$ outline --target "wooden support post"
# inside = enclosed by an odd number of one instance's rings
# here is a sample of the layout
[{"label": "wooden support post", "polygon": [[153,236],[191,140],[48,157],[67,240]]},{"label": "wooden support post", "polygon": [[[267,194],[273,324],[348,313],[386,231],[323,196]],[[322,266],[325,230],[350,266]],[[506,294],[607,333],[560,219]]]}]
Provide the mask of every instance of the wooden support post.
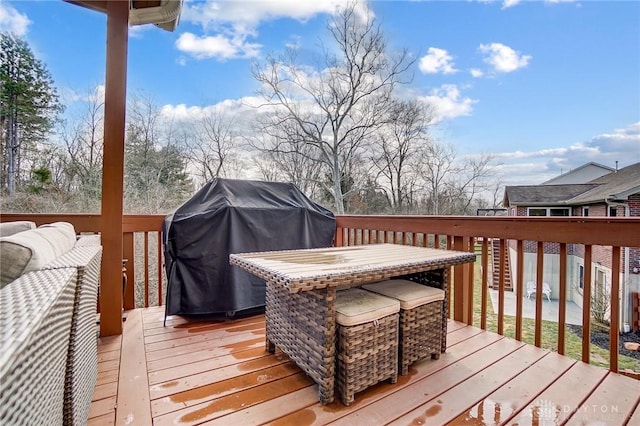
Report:
[{"label": "wooden support post", "polygon": [[[455,320],[469,324],[471,320],[469,317],[469,305],[471,301],[470,293],[473,288],[470,278],[471,277],[470,268],[473,264],[467,262],[466,264],[454,266],[453,298],[454,302],[453,311]],[[453,249],[460,251],[468,251],[469,243],[469,237],[463,237],[455,236],[453,239]]]},{"label": "wooden support post", "polygon": [[100,303],[101,318],[100,323],[100,336],[106,336],[122,334],[122,278],[123,236],[122,232],[124,148],[126,100],[126,86],[129,2],[121,1],[108,1],[107,6],[107,40],[105,92],[103,172],[102,186],[101,230],[103,249],[101,280]]}]

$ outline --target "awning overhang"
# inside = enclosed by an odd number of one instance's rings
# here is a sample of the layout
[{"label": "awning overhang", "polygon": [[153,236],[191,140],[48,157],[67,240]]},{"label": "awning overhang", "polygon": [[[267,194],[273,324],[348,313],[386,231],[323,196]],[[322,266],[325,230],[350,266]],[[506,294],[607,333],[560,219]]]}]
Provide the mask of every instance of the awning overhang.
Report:
[{"label": "awning overhang", "polygon": [[[129,26],[151,24],[170,32],[174,31],[178,25],[183,3],[183,0],[129,0],[129,15],[128,20]],[[107,13],[107,0],[64,0],[70,3],[103,13]]]}]

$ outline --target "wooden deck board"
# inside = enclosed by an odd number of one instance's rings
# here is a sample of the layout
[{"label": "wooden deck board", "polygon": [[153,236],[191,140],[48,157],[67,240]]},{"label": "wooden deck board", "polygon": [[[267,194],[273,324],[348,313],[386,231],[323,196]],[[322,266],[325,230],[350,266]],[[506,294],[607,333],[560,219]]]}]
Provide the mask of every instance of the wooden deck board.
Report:
[{"label": "wooden deck board", "polygon": [[601,424],[622,423],[632,414],[639,400],[638,389],[640,386],[640,382],[634,380],[618,374],[609,373],[602,382],[598,388],[598,392],[593,392],[585,402],[579,407],[566,424],[567,426],[580,425],[590,422],[601,422]]},{"label": "wooden deck board", "polygon": [[123,333],[121,367],[118,384],[116,419],[117,424],[152,424],[150,408],[149,389],[144,343],[142,311],[138,310],[131,310],[123,327]]},{"label": "wooden deck board", "polygon": [[[609,410],[608,416],[602,415],[597,418],[608,424],[640,424],[640,383],[635,380],[461,323],[450,321],[447,336],[448,350],[437,360],[426,359],[411,366],[409,375],[399,377],[397,384],[383,382],[358,393],[352,406],[346,407],[337,400],[328,406],[318,403],[318,386],[278,350],[274,356],[264,350],[264,315],[231,320],[193,321],[178,317],[170,317],[166,327],[162,326],[164,308],[150,308],[129,312],[122,339],[100,339],[99,379],[91,409],[89,425],[134,424],[309,425],[334,424],[341,425],[424,424],[543,424],[545,420],[554,423],[581,424],[589,410]],[[131,382],[138,375],[145,377]]]},{"label": "wooden deck board", "polygon": [[466,424],[473,423],[486,424],[490,423],[495,424],[505,423],[516,413],[533,401],[540,391],[553,383],[556,379],[567,371],[576,361],[556,354],[537,349],[540,352],[545,353],[543,357],[521,373],[489,395],[478,402],[465,412],[454,419],[451,423]]},{"label": "wooden deck board", "polygon": [[638,405],[637,403],[635,410],[631,415],[628,421],[629,426],[630,425],[639,425],[640,423],[640,400]]},{"label": "wooden deck board", "polygon": [[538,423],[551,422],[562,423],[568,419],[572,413],[597,387],[607,374],[607,370],[589,365],[582,362],[576,362],[566,373],[561,376],[551,385],[541,393],[527,406],[514,416],[510,423],[526,425]]}]

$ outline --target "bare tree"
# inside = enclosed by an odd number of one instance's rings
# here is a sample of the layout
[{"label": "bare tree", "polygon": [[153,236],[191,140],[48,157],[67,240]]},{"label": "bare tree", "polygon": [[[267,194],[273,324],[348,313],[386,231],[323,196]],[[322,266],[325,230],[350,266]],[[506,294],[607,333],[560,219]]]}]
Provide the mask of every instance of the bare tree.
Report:
[{"label": "bare tree", "polygon": [[252,140],[251,145],[258,148],[260,155],[255,161],[263,178],[267,180],[282,180],[293,183],[309,197],[317,197],[319,193],[319,188],[321,184],[322,162],[317,158],[318,152],[312,145],[300,144],[293,140],[287,140],[287,134],[281,134],[276,139],[265,133],[263,136]]},{"label": "bare tree", "polygon": [[494,169],[491,163],[494,158],[492,155],[483,154],[478,157],[469,158],[464,160],[456,173],[451,176],[451,205],[455,207],[452,213],[463,214],[472,214],[470,207],[482,192],[491,190],[493,185]]},{"label": "bare tree", "polygon": [[[294,50],[277,58],[269,56],[263,64],[254,64],[253,76],[261,85],[260,93],[265,99],[265,106],[273,108],[269,121],[265,123],[267,128],[280,129],[271,134],[285,133],[287,142],[313,147],[313,154],[309,157],[321,162],[330,175],[329,187],[324,188],[332,194],[337,213],[344,213],[346,195],[341,184],[345,175],[345,163],[358,154],[362,146],[383,123],[387,116],[386,112],[392,102],[392,93],[397,85],[404,82],[402,78],[411,63],[405,49],[394,59],[388,54],[384,37],[374,17],[370,14],[362,21],[355,9],[355,2],[339,10],[332,20],[328,28],[336,47],[334,54],[325,48],[323,58],[323,69],[318,71],[298,63]],[[288,143],[275,148],[284,152],[291,147]]]},{"label": "bare tree", "polygon": [[95,89],[89,91],[82,104],[82,110],[75,120],[64,123],[61,130],[61,137],[67,156],[67,164],[65,168],[67,190],[76,191],[84,195],[86,200],[93,198],[99,200],[101,191],[102,162],[103,158],[103,134],[104,102],[102,96]]},{"label": "bare tree", "polygon": [[493,156],[484,154],[477,157],[471,157],[461,160],[457,159],[455,150],[451,146],[433,142],[429,146],[425,156],[421,161],[426,196],[427,212],[431,214],[470,214],[473,206],[484,203],[480,198],[484,193],[492,190],[495,183],[500,178],[496,174],[493,162]]},{"label": "bare tree", "polygon": [[238,145],[238,137],[234,130],[235,124],[234,118],[217,111],[208,111],[194,126],[193,133],[190,138],[185,138],[185,143],[188,153],[189,160],[193,167],[195,177],[203,183],[219,177],[226,177],[229,168],[236,164]]},{"label": "bare tree", "polygon": [[374,137],[374,142],[375,151],[371,159],[379,175],[379,179],[390,194],[389,198],[396,212],[406,212],[413,202],[413,192],[416,188],[420,175],[419,171],[420,159],[424,158],[431,142],[428,131],[433,119],[432,107],[426,105],[418,101],[396,101],[391,108],[388,122]]},{"label": "bare tree", "polygon": [[454,165],[456,154],[453,147],[432,141],[428,146],[425,152],[421,153],[420,163],[421,167],[421,175],[423,176],[428,208],[426,213],[433,214],[441,214],[441,200],[446,192],[447,178],[456,172]]}]

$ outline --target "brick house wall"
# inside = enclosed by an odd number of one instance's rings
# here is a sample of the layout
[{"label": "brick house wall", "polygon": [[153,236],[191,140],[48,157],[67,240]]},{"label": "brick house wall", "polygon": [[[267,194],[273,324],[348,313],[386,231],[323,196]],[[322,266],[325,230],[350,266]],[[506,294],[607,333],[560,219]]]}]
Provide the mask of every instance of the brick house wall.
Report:
[{"label": "brick house wall", "polygon": [[[629,210],[629,215],[632,217],[640,217],[640,193],[629,196],[628,202]],[[633,266],[640,269],[640,248],[636,247],[634,248],[630,248],[629,253],[630,264],[629,266],[631,271],[633,270]]]}]

